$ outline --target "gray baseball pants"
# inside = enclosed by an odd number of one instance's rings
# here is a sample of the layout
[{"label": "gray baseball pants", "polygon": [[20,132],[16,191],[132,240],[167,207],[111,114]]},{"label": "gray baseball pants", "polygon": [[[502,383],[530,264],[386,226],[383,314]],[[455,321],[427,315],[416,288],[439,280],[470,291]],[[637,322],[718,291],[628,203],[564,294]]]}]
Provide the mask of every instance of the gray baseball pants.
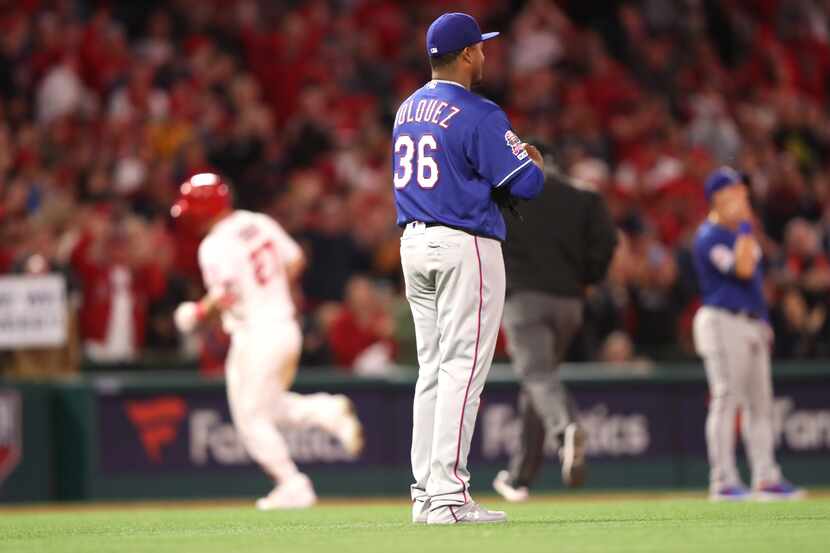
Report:
[{"label": "gray baseball pants", "polygon": [[512,482],[517,486],[529,486],[538,474],[543,461],[543,453],[546,436],[559,436],[568,424],[576,420],[576,406],[560,379],[558,368],[583,320],[583,307],[581,299],[531,291],[521,291],[512,294],[507,298],[504,311],[504,325],[508,340],[509,353],[515,370],[521,381],[519,400],[520,428],[520,447],[510,458],[509,471]]},{"label": "gray baseball pants", "polygon": [[752,473],[752,486],[780,481],[781,473],[774,457],[773,418],[773,401],[768,330],[765,322],[704,305],[696,313],[693,324],[695,347],[704,362],[710,393],[709,411],[706,423],[706,438],[710,468],[710,487],[714,492],[723,487],[742,484],[735,462],[735,425],[737,409],[741,408],[741,430]]},{"label": "gray baseball pants", "polygon": [[505,274],[500,241],[480,237],[442,226],[426,227],[420,223],[409,223],[401,239],[401,256],[407,296],[414,319],[419,369],[414,398],[411,460],[414,480],[410,491],[414,502],[429,502],[429,509],[450,505],[460,505],[469,501],[469,474],[467,461],[481,395],[492,361],[504,306]]}]

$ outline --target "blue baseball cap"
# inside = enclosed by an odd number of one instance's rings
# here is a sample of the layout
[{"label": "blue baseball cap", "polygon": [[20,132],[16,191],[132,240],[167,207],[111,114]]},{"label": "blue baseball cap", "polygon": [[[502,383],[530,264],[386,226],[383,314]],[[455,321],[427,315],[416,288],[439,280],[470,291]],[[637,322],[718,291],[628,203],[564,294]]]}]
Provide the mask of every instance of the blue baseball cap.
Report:
[{"label": "blue baseball cap", "polygon": [[718,191],[731,185],[743,183],[743,176],[737,171],[730,167],[725,166],[719,168],[711,173],[706,180],[704,186],[704,191],[707,201],[711,202],[714,194]]},{"label": "blue baseball cap", "polygon": [[466,47],[498,36],[499,32],[482,33],[476,20],[469,14],[457,13],[446,13],[438,17],[430,26],[427,32],[426,38],[427,52],[429,56],[435,57],[460,50]]}]

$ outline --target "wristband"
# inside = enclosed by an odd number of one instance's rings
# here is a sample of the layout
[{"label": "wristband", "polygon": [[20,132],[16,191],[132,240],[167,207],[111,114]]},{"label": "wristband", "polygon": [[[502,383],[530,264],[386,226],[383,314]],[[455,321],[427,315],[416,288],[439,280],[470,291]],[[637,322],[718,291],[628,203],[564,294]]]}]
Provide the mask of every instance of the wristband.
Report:
[{"label": "wristband", "polygon": [[752,225],[750,221],[743,221],[739,223],[737,233],[739,236],[752,234]]}]

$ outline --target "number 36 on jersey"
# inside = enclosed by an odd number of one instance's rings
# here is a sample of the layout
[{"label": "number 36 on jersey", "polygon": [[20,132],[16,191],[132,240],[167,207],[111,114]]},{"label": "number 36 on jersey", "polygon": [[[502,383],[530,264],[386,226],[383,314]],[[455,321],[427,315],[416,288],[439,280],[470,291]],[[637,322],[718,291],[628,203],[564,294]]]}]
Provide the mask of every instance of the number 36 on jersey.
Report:
[{"label": "number 36 on jersey", "polygon": [[421,188],[432,189],[438,182],[440,171],[434,155],[438,148],[438,144],[434,136],[429,133],[415,138],[409,135],[399,135],[394,144],[395,171],[393,177],[393,181],[395,189],[403,189],[408,185],[414,176],[417,183]]}]

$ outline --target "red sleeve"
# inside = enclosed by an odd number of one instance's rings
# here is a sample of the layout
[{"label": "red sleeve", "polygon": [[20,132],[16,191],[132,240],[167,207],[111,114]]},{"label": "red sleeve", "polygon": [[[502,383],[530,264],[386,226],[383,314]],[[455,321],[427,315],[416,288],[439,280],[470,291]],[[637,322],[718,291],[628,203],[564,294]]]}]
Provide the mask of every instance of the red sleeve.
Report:
[{"label": "red sleeve", "polygon": [[90,258],[90,251],[93,241],[91,235],[85,233],[74,247],[70,257],[70,263],[74,270],[82,276],[90,274],[94,269],[94,265]]}]

